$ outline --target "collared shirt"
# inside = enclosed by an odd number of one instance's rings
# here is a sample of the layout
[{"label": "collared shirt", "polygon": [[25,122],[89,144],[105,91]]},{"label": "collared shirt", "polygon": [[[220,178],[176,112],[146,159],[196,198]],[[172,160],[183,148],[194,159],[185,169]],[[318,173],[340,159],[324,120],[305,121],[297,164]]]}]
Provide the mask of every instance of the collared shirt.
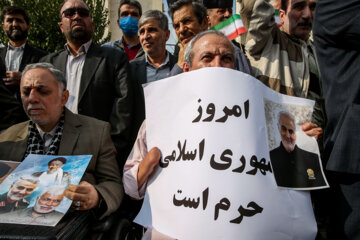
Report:
[{"label": "collared shirt", "polygon": [[56,132],[56,127],[59,125],[56,125],[52,130],[48,132],[44,132],[40,129],[39,128],[37,129],[40,135],[43,140],[44,144],[44,151],[47,152],[50,145],[53,137],[54,137]]},{"label": "collared shirt", "polygon": [[7,70],[10,71],[19,71],[19,70],[23,55],[25,46],[26,43],[19,47],[15,47],[8,43],[8,45],[5,59],[6,65]]},{"label": "collared shirt", "polygon": [[171,68],[169,58],[169,54],[167,51],[167,55],[165,60],[159,67],[155,67],[148,59],[147,54],[145,58],[146,63],[147,79],[147,81],[148,83],[154,81],[162,79],[170,76],[170,74]]},{"label": "collared shirt", "polygon": [[[128,59],[129,61],[133,59],[141,56],[144,55],[144,52],[142,48],[140,42],[138,45],[132,46],[130,47],[125,41],[122,36],[122,38],[121,39],[103,44],[102,47],[109,47],[117,49],[127,54]],[[125,45],[127,46],[128,50],[133,50],[135,55],[130,57],[125,49]],[[136,50],[134,49],[135,47],[136,49]]]},{"label": "collared shirt", "polygon": [[79,92],[82,73],[86,55],[91,44],[93,40],[91,40],[81,46],[76,56],[72,54],[66,43],[65,46],[68,54],[66,68],[66,72],[67,88],[69,91],[69,98],[65,106],[74,113],[78,113],[78,108]]}]

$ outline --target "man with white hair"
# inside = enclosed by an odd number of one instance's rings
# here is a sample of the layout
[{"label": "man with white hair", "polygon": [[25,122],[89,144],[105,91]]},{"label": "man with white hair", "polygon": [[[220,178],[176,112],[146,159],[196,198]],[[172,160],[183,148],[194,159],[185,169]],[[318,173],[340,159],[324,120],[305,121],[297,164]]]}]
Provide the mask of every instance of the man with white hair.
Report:
[{"label": "man with white hair", "polygon": [[0,214],[5,213],[16,210],[26,208],[29,204],[29,202],[24,199],[26,197],[30,195],[36,188],[38,183],[38,179],[32,176],[22,176],[11,184],[9,191],[0,195]]},{"label": "man with white hair", "polygon": [[17,211],[12,212],[6,215],[7,219],[12,222],[17,223],[35,224],[46,225],[53,225],[57,223],[64,215],[64,213],[55,210],[61,203],[64,197],[65,188],[61,186],[54,186],[43,190],[42,192],[36,199],[35,205],[33,207],[24,209]]},{"label": "man with white hair", "polygon": [[278,127],[281,138],[280,146],[270,151],[270,157],[272,166],[274,171],[274,175],[278,186],[285,187],[296,188],[311,187],[324,186],[326,184],[322,176],[318,155],[317,154],[300,149],[296,144],[296,121],[294,115],[286,111],[281,111],[278,116]]},{"label": "man with white hair", "polygon": [[79,185],[70,184],[65,191],[65,196],[73,200],[73,205],[80,210],[94,210],[99,218],[106,216],[113,212],[119,207],[123,194],[120,173],[115,156],[115,148],[110,136],[110,124],[93,118],[72,113],[65,106],[70,93],[66,89],[67,82],[62,72],[49,63],[28,64],[24,71],[20,85],[23,107],[31,120],[14,125],[0,134],[0,159],[9,159],[20,162],[29,154],[57,155],[93,155]]}]

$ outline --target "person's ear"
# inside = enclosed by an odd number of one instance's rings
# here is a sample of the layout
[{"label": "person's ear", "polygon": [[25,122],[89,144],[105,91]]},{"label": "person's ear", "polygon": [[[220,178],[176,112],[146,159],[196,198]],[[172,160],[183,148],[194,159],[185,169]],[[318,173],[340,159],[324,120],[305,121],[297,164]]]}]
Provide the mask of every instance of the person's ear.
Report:
[{"label": "person's ear", "polygon": [[62,93],[61,100],[61,105],[62,107],[65,106],[66,102],[67,103],[69,96],[69,92],[68,90],[64,90]]},{"label": "person's ear", "polygon": [[190,67],[188,63],[186,62],[184,62],[183,65],[183,72],[189,72],[190,71]]},{"label": "person's ear", "polygon": [[281,9],[279,9],[279,15],[280,21],[282,25],[284,24],[285,20],[286,13],[285,10]]}]

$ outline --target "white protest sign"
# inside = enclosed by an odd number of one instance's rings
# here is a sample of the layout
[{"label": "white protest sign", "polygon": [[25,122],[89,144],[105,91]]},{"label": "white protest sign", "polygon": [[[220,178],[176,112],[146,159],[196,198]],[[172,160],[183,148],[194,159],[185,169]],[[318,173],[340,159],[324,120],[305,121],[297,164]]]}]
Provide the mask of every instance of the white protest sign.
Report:
[{"label": "white protest sign", "polygon": [[144,226],[150,226],[169,236],[181,239],[314,239],[316,232],[316,225],[308,192],[279,189],[276,185],[270,166],[269,152],[265,119],[263,96],[268,89],[253,77],[231,69],[213,68],[205,68],[152,83],[145,87],[146,109],[146,125],[148,149],[157,146],[162,152],[162,163],[154,177],[148,183],[143,206],[135,221]]}]

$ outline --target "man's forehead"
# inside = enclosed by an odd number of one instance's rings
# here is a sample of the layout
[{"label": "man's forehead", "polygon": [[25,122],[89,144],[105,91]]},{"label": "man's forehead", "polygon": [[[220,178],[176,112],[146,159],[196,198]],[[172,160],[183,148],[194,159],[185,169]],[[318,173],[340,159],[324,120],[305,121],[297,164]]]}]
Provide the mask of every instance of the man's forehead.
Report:
[{"label": "man's forehead", "polygon": [[230,43],[220,36],[219,36],[216,34],[208,34],[198,39],[195,43],[194,48],[197,48],[205,44],[206,44],[206,49],[208,50],[212,47],[214,47],[219,50],[218,46],[221,46],[221,49],[227,51],[232,52],[232,49]]},{"label": "man's forehead", "polygon": [[148,20],[141,25],[140,28],[141,29],[146,27],[146,28],[150,27],[154,27],[158,28],[159,26],[159,21],[156,19],[150,19]]},{"label": "man's forehead", "polygon": [[315,3],[318,1],[316,0],[288,0],[288,3],[291,3],[288,5],[293,5],[299,3]]},{"label": "man's forehead", "polygon": [[291,117],[290,117],[286,115],[281,115],[280,118],[280,123],[283,124],[289,124],[289,123],[294,126],[295,124],[294,118],[293,120]]},{"label": "man's forehead", "polygon": [[138,8],[135,6],[128,4],[123,4],[120,8],[120,13],[124,11],[134,12],[135,11],[139,13],[140,12]]},{"label": "man's forehead", "polygon": [[63,198],[63,195],[59,194],[61,195],[54,195],[49,193],[45,193],[40,197],[43,198],[48,198],[55,199],[59,199]]},{"label": "man's forehead", "polygon": [[21,14],[8,14],[4,15],[4,20],[11,18],[14,19],[20,19],[24,21],[25,21],[24,16]]},{"label": "man's forehead", "polygon": [[49,163],[51,164],[62,164],[64,163],[59,160],[54,160]]},{"label": "man's forehead", "polygon": [[[189,4],[182,6],[180,9],[176,10],[173,14],[173,20],[178,20],[180,21],[186,18],[193,17],[195,17],[195,12],[194,14],[193,6],[190,4]],[[176,18],[178,19],[175,19]]]},{"label": "man's forehead", "polygon": [[66,9],[71,8],[81,8],[79,7],[89,9],[85,2],[84,2],[80,0],[69,0],[65,2],[61,9],[61,13],[62,12]]},{"label": "man's forehead", "polygon": [[49,70],[41,68],[34,68],[36,69],[31,69],[27,71],[23,77],[22,82],[21,80],[22,85],[29,85],[27,84],[34,85],[47,85],[51,84],[56,81],[55,77],[53,75]]},{"label": "man's forehead", "polygon": [[24,180],[20,180],[22,181],[18,181],[15,186],[17,187],[18,186],[24,186],[35,185],[37,184]]}]

